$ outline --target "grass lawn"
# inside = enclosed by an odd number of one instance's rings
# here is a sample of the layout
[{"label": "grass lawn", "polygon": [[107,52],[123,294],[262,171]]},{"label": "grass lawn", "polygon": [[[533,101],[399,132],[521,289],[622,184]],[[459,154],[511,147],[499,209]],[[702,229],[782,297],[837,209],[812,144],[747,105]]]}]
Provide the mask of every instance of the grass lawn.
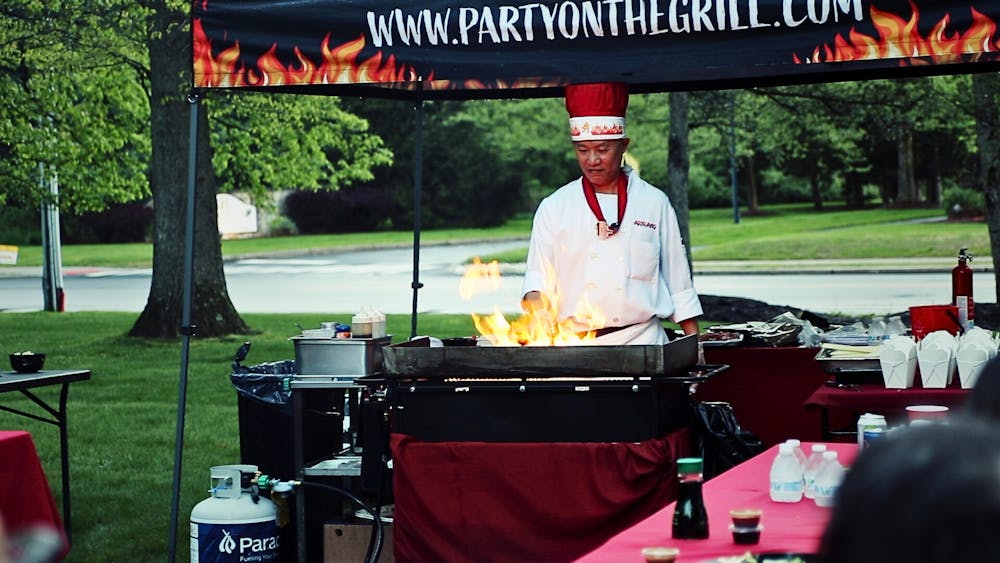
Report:
[{"label": "grass lawn", "polygon": [[[0,349],[4,354],[4,370],[8,369],[6,353],[28,350],[47,353],[46,369],[91,369],[92,380],[70,384],[68,407],[69,442],[73,511],[73,546],[68,562],[162,562],[167,553],[180,373],[181,341],[146,341],[124,336],[138,315],[129,313],[14,313],[0,315]],[[294,322],[315,326],[325,320],[350,316],[325,314],[312,316],[294,315],[245,315],[245,320],[260,333],[251,336],[191,340],[178,537],[176,552],[180,561],[189,559],[188,522],[192,507],[207,496],[209,470],[212,465],[239,463],[238,409],[235,390],[229,379],[233,355],[244,340],[253,343],[245,365],[294,358],[294,347],[287,339],[295,333]],[[58,430],[54,426],[0,411],[0,429],[23,429],[31,432],[60,510],[61,498]],[[429,315],[418,320],[422,332],[445,337],[474,334],[471,318],[463,315]],[[34,404],[16,392],[3,395],[3,405],[42,414]],[[388,329],[393,334],[409,334],[409,315],[388,315]],[[38,389],[36,395],[58,405],[58,387]]]}]

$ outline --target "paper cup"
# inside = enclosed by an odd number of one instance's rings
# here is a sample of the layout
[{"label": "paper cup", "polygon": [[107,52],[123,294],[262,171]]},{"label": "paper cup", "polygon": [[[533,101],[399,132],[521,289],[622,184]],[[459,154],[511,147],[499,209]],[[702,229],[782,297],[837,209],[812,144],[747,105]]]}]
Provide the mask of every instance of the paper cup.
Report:
[{"label": "paper cup", "polygon": [[925,420],[929,421],[938,420],[946,417],[949,411],[949,407],[937,405],[912,405],[905,408],[908,418],[911,423],[916,420]]}]

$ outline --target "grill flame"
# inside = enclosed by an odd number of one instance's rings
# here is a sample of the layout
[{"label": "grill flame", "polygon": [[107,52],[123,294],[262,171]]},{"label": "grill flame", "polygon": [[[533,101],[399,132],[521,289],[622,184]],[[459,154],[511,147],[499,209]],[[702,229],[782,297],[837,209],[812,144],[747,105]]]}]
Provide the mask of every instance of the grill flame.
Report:
[{"label": "grill flame", "polygon": [[[605,326],[605,316],[599,309],[586,302],[579,303],[571,318],[558,320],[561,298],[556,281],[555,270],[547,266],[545,286],[542,296],[542,306],[535,310],[526,312],[512,320],[508,320],[497,306],[491,315],[472,314],[473,322],[480,335],[496,346],[566,346],[586,344],[596,339],[595,329]],[[459,285],[460,296],[464,299],[469,299],[478,292],[499,290],[501,278],[498,261],[494,260],[485,265],[477,256],[464,273]]]}]

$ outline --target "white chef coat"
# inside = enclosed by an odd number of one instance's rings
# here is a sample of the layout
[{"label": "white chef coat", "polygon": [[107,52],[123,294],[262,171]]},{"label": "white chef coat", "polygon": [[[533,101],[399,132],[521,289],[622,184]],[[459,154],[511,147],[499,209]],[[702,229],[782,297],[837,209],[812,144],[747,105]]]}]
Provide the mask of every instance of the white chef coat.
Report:
[{"label": "white chef coat", "polygon": [[641,179],[635,171],[625,166],[622,171],[628,175],[628,199],[623,221],[617,217],[617,196],[613,194],[596,194],[607,224],[620,222],[620,231],[605,240],[597,238],[596,219],[586,202],[581,179],[572,181],[541,201],[534,216],[522,295],[533,290],[552,295],[552,288],[546,288],[546,264],[550,264],[555,273],[560,304],[558,318],[580,320],[576,313],[580,303],[590,303],[605,314],[605,326],[613,327],[643,324],[599,337],[594,344],[662,344],[664,336],[658,318],[668,318],[677,322],[701,315],[703,311],[693,283],[675,213],[665,193]]}]

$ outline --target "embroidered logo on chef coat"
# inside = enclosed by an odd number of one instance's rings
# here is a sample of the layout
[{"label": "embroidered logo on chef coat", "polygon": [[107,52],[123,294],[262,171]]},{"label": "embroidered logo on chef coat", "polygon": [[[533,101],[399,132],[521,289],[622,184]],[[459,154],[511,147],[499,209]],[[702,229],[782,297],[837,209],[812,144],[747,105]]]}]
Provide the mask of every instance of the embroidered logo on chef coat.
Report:
[{"label": "embroidered logo on chef coat", "polygon": [[651,222],[639,220],[637,220],[633,223],[637,226],[644,227],[654,230],[656,230],[657,226],[656,224]]}]

